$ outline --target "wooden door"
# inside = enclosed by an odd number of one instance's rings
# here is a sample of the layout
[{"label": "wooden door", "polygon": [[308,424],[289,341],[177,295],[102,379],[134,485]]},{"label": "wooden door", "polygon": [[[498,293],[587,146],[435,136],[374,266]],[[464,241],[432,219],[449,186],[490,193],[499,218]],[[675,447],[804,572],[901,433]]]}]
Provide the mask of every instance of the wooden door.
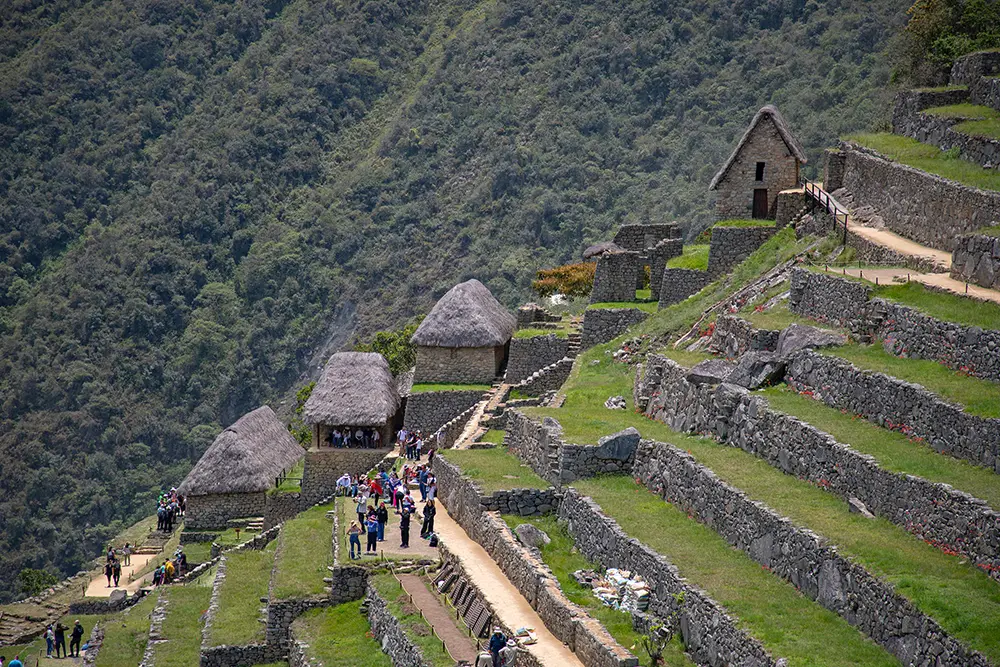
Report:
[{"label": "wooden door", "polygon": [[764,219],[768,218],[768,189],[754,189],[753,200],[752,217],[755,219]]}]

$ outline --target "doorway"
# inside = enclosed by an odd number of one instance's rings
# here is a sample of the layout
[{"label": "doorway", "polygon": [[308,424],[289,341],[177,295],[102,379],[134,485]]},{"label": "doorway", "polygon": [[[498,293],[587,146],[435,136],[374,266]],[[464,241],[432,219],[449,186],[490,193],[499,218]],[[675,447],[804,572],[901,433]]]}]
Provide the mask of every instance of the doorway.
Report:
[{"label": "doorway", "polygon": [[754,189],[753,196],[752,218],[757,219],[764,219],[768,218],[768,189]]}]

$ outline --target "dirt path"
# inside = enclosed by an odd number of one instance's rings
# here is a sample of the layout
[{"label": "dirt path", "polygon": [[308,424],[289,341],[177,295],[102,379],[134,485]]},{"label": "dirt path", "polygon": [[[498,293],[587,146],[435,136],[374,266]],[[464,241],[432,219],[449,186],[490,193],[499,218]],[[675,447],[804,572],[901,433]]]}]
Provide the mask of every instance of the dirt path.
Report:
[{"label": "dirt path", "polygon": [[511,628],[534,627],[538,642],[525,648],[545,667],[583,667],[582,662],[546,628],[540,618],[526,600],[506,577],[482,546],[475,542],[451,519],[443,505],[439,504],[435,520],[435,529],[441,539],[452,553],[461,560],[467,572],[474,577],[476,584],[505,625]]},{"label": "dirt path", "polygon": [[[855,268],[846,268],[846,275],[861,278],[874,284],[877,278],[879,284],[885,285],[895,282],[906,282],[907,279],[943,289],[959,295],[964,295],[994,302],[1000,304],[1000,291],[966,283],[951,278],[948,274],[938,273],[917,273],[904,268],[899,269],[866,268],[862,269]],[[845,269],[841,268],[828,271],[833,275],[844,275]]]},{"label": "dirt path", "polygon": [[440,599],[429,591],[422,578],[412,574],[405,574],[398,576],[404,589],[411,597],[414,605],[420,609],[424,617],[433,628],[435,632],[444,642],[451,657],[458,661],[464,660],[470,664],[474,664],[478,650],[473,640],[456,626],[455,621],[451,613],[443,604]]},{"label": "dirt path", "polygon": [[879,245],[890,248],[902,254],[931,260],[936,265],[946,272],[951,268],[951,253],[919,244],[895,233],[885,229],[878,229],[861,225],[849,224],[849,230],[870,241]]},{"label": "dirt path", "polygon": [[131,594],[143,586],[145,577],[141,577],[129,583],[129,577],[139,571],[151,560],[156,558],[159,554],[135,554],[130,557],[130,565],[122,567],[120,582],[126,584],[118,587],[107,587],[107,580],[102,572],[89,582],[85,596],[90,597],[109,597],[114,590],[124,590]]}]

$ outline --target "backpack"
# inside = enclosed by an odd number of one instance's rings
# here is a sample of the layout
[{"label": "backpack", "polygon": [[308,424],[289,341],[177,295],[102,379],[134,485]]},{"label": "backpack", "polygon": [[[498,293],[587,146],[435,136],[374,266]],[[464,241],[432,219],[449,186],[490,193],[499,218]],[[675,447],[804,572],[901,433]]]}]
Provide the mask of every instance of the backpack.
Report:
[{"label": "backpack", "polygon": [[429,538],[428,541],[429,546],[433,547],[437,547],[439,542],[438,537],[436,533],[432,533]]}]

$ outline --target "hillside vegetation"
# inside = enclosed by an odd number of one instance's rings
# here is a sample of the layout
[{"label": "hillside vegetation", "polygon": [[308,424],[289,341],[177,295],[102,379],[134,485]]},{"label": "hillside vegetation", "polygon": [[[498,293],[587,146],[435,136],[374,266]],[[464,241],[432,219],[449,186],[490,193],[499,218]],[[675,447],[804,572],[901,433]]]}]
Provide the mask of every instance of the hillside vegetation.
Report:
[{"label": "hillside vegetation", "polygon": [[712,218],[706,185],[759,105],[777,103],[818,165],[821,149],[840,135],[877,126],[889,95],[885,44],[905,20],[906,3],[777,1],[768,3],[511,0],[216,1],[24,0],[0,7],[0,553],[0,599],[14,595],[16,574],[27,566],[74,573],[123,524],[150,511],[156,488],[178,482],[222,426],[265,401],[275,402],[355,332],[404,323],[455,282],[476,275],[510,306],[526,295],[537,268],[576,261],[581,249],[623,222],[678,218],[692,236]]}]

